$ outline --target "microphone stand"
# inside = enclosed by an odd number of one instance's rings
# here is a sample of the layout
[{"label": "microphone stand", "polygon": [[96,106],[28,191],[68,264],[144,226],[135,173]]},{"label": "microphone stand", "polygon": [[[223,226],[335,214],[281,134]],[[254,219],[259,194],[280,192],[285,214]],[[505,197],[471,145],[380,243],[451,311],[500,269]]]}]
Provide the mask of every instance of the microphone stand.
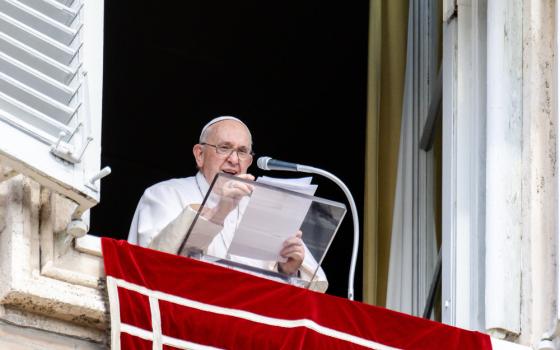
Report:
[{"label": "microphone stand", "polygon": [[344,192],[350,205],[353,220],[354,236],[353,247],[350,267],[348,285],[348,300],[354,300],[354,278],[357,259],[359,244],[359,221],[356,206],[352,194],[344,183],[336,176],[324,170],[304,165],[297,164],[297,171],[302,172],[318,174],[328,178],[337,184]]}]

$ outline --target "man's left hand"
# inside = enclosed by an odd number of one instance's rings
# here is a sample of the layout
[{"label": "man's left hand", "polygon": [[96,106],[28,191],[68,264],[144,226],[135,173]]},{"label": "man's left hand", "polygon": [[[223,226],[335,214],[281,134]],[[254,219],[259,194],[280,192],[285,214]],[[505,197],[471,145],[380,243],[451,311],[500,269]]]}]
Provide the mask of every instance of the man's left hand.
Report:
[{"label": "man's left hand", "polygon": [[302,239],[302,232],[300,229],[295,236],[286,240],[282,249],[280,252],[281,257],[287,258],[287,262],[279,262],[279,271],[285,274],[290,275],[296,275],[304,259],[305,255],[305,251]]}]

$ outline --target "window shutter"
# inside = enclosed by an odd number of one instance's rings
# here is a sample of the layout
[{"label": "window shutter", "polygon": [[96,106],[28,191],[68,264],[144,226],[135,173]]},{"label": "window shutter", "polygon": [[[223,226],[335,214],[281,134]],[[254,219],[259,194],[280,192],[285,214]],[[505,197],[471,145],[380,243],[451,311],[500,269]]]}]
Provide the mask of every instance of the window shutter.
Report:
[{"label": "window shutter", "polygon": [[99,202],[99,184],[97,180],[100,167],[103,40],[103,0],[0,0],[0,160],[17,171],[29,176],[80,204],[79,214]]}]

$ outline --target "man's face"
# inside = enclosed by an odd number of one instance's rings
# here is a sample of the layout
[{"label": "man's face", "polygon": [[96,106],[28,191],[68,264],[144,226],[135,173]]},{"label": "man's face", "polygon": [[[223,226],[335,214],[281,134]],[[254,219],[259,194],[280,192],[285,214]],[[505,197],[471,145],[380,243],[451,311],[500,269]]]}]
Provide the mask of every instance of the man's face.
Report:
[{"label": "man's face", "polygon": [[193,152],[199,169],[206,179],[208,183],[211,183],[217,173],[223,172],[235,175],[246,173],[253,160],[251,156],[245,159],[240,158],[235,151],[230,154],[219,154],[213,145],[231,148],[239,150],[251,151],[251,142],[249,133],[244,125],[234,120],[223,120],[211,126],[206,141],[207,145],[196,144],[193,148]]}]

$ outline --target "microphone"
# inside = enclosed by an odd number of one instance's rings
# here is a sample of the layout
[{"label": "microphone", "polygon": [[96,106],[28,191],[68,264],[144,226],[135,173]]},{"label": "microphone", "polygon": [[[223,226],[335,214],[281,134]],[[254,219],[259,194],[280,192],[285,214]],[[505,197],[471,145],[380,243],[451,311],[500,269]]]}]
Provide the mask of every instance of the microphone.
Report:
[{"label": "microphone", "polygon": [[355,271],[359,246],[359,221],[356,206],[352,195],[347,187],[339,178],[327,171],[317,168],[309,166],[272,159],[271,157],[259,157],[257,161],[258,168],[265,170],[271,170],[292,171],[318,174],[326,177],[336,183],[343,191],[346,196],[350,206],[353,219],[354,237],[349,275],[348,288],[348,299],[354,300],[354,281]]},{"label": "microphone", "polygon": [[277,160],[273,159],[270,157],[259,157],[257,161],[257,165],[259,169],[266,170],[273,170],[294,171],[300,171],[298,164]]}]

